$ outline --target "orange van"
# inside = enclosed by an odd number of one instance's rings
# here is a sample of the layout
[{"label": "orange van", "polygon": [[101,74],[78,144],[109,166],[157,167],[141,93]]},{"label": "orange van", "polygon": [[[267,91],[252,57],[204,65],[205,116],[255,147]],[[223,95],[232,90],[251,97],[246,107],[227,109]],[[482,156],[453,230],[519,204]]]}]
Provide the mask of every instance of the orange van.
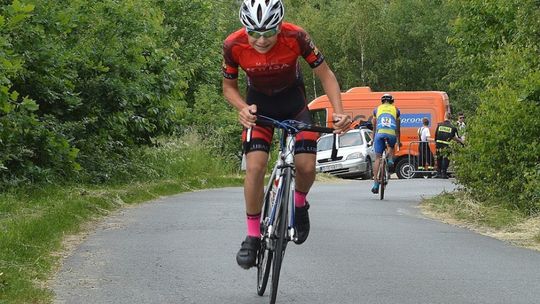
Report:
[{"label": "orange van", "polygon": [[[422,118],[427,117],[430,122],[429,127],[433,139],[438,122],[444,121],[445,113],[450,111],[449,100],[447,94],[441,91],[407,91],[385,92],[374,92],[368,87],[355,87],[341,94],[342,101],[345,113],[350,115],[356,123],[371,122],[373,115],[373,110],[381,104],[382,94],[389,93],[394,97],[394,104],[401,112],[401,133],[400,138],[402,145],[401,149],[395,151],[395,172],[399,178],[411,178],[414,174],[418,152],[418,130],[422,125]],[[331,126],[333,110],[327,96],[323,95],[315,99],[308,104],[314,123],[324,126]],[[430,142],[431,150],[435,154],[434,142]]]}]

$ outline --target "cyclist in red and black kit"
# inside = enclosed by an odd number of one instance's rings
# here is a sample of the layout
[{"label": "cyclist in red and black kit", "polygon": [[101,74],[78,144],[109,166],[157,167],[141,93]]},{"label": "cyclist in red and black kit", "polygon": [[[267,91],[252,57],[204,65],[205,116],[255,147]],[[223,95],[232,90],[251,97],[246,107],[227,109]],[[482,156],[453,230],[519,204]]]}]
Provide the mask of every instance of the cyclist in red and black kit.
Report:
[{"label": "cyclist in red and black kit", "polygon": [[[292,119],[311,123],[298,57],[303,57],[318,77],[334,108],[334,127],[337,133],[345,131],[351,125],[351,118],[343,113],[339,85],[335,76],[307,33],[300,27],[290,23],[283,22],[284,8],[282,0],[244,0],[240,10],[240,19],[244,27],[229,35],[224,42],[223,51],[224,60],[223,69],[223,93],[228,102],[238,110],[240,123],[245,127],[242,137],[246,155],[246,175],[244,183],[244,191],[247,220],[247,236],[243,242],[236,258],[241,267],[247,269],[255,265],[257,253],[260,243],[260,229],[259,224],[263,199],[264,179],[273,132],[273,128],[255,125],[256,114],[262,114],[279,120]],[[295,213],[298,232],[297,245],[306,241],[310,228],[308,211],[309,205],[305,199],[315,179],[316,143],[317,134],[308,132],[302,132],[297,135],[295,151],[296,181],[295,198]],[[248,84],[247,93],[245,98],[239,93],[237,80],[240,67],[246,73]],[[250,143],[246,145],[246,128],[253,128]]]}]

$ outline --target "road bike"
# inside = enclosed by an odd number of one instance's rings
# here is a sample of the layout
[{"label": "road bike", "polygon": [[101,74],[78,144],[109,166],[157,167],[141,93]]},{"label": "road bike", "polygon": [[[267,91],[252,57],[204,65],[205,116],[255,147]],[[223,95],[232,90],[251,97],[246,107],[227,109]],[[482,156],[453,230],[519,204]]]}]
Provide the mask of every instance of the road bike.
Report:
[{"label": "road bike", "polygon": [[385,189],[387,185],[390,178],[390,173],[389,173],[387,161],[388,161],[388,156],[387,152],[389,148],[388,139],[384,137],[385,145],[385,149],[383,150],[379,164],[379,169],[377,173],[377,177],[379,181],[380,186],[379,187],[379,192],[380,200],[383,200],[384,198]]},{"label": "road bike", "polygon": [[[325,133],[332,133],[335,129],[315,126],[294,120],[279,121],[259,114],[256,124],[272,126],[280,131],[278,156],[265,190],[260,226],[261,230],[261,245],[257,259],[257,292],[261,297],[266,289],[269,279],[271,279],[270,304],[274,304],[276,300],[281,267],[288,241],[297,241],[297,233],[295,219],[295,206],[294,201],[295,179],[294,151],[296,142],[295,135],[302,131]],[[252,129],[248,129],[248,141]]]}]

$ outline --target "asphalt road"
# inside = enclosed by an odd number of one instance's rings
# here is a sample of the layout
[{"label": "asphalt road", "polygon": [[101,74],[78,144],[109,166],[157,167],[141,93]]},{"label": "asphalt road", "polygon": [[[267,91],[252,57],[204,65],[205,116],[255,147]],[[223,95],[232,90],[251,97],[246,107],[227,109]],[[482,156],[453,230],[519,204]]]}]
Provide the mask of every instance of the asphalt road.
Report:
[{"label": "asphalt road", "polygon": [[[301,247],[292,243],[288,246],[281,275],[278,303],[337,303],[417,304],[424,303],[477,303],[495,304],[540,303],[540,253],[515,247],[500,241],[423,217],[417,207],[422,196],[429,196],[454,188],[450,180],[391,180],[384,202],[369,192],[370,181],[317,182],[310,194],[312,230],[309,239]],[[113,303],[117,304],[160,303],[204,304],[223,303],[239,304],[268,303],[268,292],[261,298],[256,293],[256,269],[244,270],[236,265],[235,256],[245,232],[245,219],[241,188],[225,188],[183,194],[165,198],[122,211],[108,218],[67,258],[51,285],[57,297],[54,303]]]}]

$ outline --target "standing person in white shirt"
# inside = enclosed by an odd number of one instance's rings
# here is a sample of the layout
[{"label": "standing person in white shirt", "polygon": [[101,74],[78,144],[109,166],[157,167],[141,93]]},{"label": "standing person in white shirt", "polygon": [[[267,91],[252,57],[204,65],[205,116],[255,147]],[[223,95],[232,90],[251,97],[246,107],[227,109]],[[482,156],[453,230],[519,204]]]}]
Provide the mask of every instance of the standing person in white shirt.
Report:
[{"label": "standing person in white shirt", "polygon": [[464,121],[465,117],[464,115],[461,111],[460,113],[458,113],[457,127],[458,133],[458,137],[460,137],[464,142],[465,138],[466,128],[465,119]]},{"label": "standing person in white shirt", "polygon": [[424,125],[418,129],[419,141],[420,139],[419,148],[419,161],[418,170],[433,170],[433,155],[430,149],[429,145],[429,141],[431,138],[429,127],[429,118],[424,117],[422,121]]}]

